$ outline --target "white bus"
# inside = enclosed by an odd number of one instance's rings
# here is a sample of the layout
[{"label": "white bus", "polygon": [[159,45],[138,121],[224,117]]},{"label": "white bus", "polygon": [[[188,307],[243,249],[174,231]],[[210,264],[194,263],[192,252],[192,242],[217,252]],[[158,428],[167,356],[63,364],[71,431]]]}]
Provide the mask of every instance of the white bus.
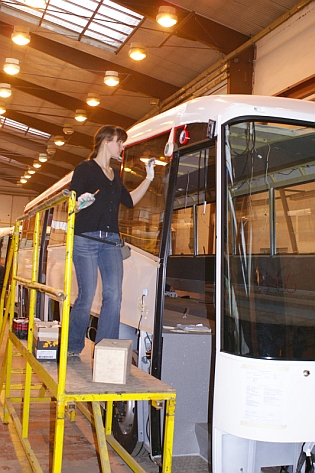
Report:
[{"label": "white bus", "polygon": [[[197,98],[138,124],[129,130],[121,168],[123,183],[132,191],[145,176],[145,159],[156,157],[155,178],[146,195],[134,209],[120,208],[119,222],[121,234],[131,248],[131,257],[124,261],[123,300],[121,314],[121,338],[132,338],[140,367],[175,386],[178,397],[175,427],[174,454],[199,454],[208,459],[214,473],[229,473],[236,471],[259,473],[262,466],[296,466],[302,445],[315,443],[314,414],[311,406],[315,389],[315,275],[315,103],[275,97],[226,95]],[[116,435],[131,452],[139,441],[156,457],[160,452],[160,421],[147,406],[133,405],[116,405]],[[43,223],[50,228],[42,243],[44,268],[40,275],[49,285],[58,287],[58,277],[62,275],[65,227],[65,209],[55,208]],[[32,222],[31,218],[25,220],[22,237],[19,268],[26,273]],[[26,206],[26,211],[68,185],[71,174]],[[98,293],[94,300],[89,333],[91,337],[100,305]],[[205,449],[201,432],[203,428],[207,439]]]}]

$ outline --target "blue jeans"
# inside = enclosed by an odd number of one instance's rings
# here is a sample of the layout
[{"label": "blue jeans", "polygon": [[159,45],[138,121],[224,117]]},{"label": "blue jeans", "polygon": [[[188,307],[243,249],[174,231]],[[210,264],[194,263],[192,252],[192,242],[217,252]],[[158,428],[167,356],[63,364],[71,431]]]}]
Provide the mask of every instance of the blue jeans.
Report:
[{"label": "blue jeans", "polygon": [[[96,343],[105,338],[119,339],[120,310],[121,306],[122,290],[123,267],[121,251],[120,247],[75,235],[74,241],[73,260],[75,268],[78,286],[78,295],[72,308],[70,318],[68,351],[79,353],[84,349],[86,331],[89,325],[90,319],[91,308],[97,285],[98,267],[100,271],[102,282],[102,304],[99,316],[97,332],[95,342]],[[109,241],[119,243],[119,234],[96,231],[84,233],[95,238],[108,238]]]}]

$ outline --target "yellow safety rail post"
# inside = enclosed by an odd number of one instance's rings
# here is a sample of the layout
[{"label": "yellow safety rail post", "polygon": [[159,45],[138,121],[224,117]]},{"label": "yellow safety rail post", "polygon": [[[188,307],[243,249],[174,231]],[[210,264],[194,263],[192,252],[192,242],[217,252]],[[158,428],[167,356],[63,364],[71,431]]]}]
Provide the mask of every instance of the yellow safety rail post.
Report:
[{"label": "yellow safety rail post", "polygon": [[[9,310],[10,312],[9,327],[10,332],[12,329],[14,315],[15,301],[14,297],[16,289],[16,283],[13,277],[17,272],[18,258],[19,232],[19,224],[20,223],[16,222],[14,229],[12,244],[13,258],[12,267],[12,278],[10,292],[10,298],[9,296],[10,303]],[[6,360],[6,377],[5,396],[6,400],[10,395],[11,374],[12,370],[12,351],[13,347],[10,339],[8,339],[7,355]],[[5,401],[4,406],[3,422],[8,424],[9,420],[9,412],[7,407],[7,403]]]},{"label": "yellow safety rail post", "polygon": [[3,337],[5,329],[6,321],[7,323],[8,312],[9,300],[7,301],[7,305],[4,317],[2,317],[3,312],[4,308],[5,297],[11,269],[13,258],[13,244],[11,244],[6,264],[5,273],[2,290],[1,289],[0,308],[0,345],[2,345]]},{"label": "yellow safety rail post", "polygon": [[163,460],[162,473],[171,473],[172,467],[172,458],[173,440],[175,424],[175,411],[176,403],[175,399],[170,399],[169,402],[166,402],[165,411],[165,428],[163,448],[163,457],[162,455]]},{"label": "yellow safety rail post", "polygon": [[94,420],[94,424],[96,432],[99,450],[100,459],[103,473],[111,473],[109,458],[104,429],[103,423],[100,406],[100,403],[96,401],[92,401],[92,405]]},{"label": "yellow safety rail post", "polygon": [[[5,332],[9,313],[10,303],[12,293],[10,291],[8,295],[7,304],[4,313],[3,317],[0,316],[0,320],[1,318],[0,324],[1,328],[0,335],[0,345],[2,345],[3,340]],[[1,325],[1,320],[2,322],[2,327]]]},{"label": "yellow safety rail post", "polygon": [[[22,428],[22,438],[28,438],[29,417],[31,392],[32,368],[31,365],[27,361],[26,366],[23,409]],[[38,277],[39,248],[40,244],[40,213],[38,212],[35,216],[35,220],[33,236],[32,270],[31,281],[33,283],[37,283]],[[36,308],[37,292],[35,288],[30,289],[29,314],[28,334],[27,349],[32,354],[33,344],[33,339],[34,321]]]},{"label": "yellow safety rail post", "polygon": [[59,373],[59,377],[57,397],[56,427],[55,434],[53,465],[52,473],[58,473],[61,471],[63,446],[64,427],[66,408],[66,401],[65,394],[67,365],[68,343],[69,324],[70,304],[72,273],[73,247],[74,234],[75,212],[76,201],[74,192],[72,192],[68,202],[68,216],[67,227],[66,252],[64,286],[64,299],[62,309],[62,326],[60,346]]}]

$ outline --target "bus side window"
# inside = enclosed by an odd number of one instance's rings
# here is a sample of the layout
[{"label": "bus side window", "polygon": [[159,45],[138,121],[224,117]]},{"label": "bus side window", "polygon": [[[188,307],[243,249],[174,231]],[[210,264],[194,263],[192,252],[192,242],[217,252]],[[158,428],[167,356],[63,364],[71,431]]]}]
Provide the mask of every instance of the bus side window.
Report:
[{"label": "bus side window", "polygon": [[172,220],[171,235],[172,244],[171,251],[171,255],[204,255],[215,254],[215,168],[214,164],[215,154],[215,146],[192,152],[180,157],[174,204],[174,208]]}]

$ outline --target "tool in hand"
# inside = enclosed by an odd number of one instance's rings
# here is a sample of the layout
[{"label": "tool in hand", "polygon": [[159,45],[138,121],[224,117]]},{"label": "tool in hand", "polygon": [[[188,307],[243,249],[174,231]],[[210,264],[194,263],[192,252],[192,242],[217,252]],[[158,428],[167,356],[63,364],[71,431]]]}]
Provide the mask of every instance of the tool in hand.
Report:
[{"label": "tool in hand", "polygon": [[[86,206],[87,202],[90,202],[86,200],[85,200],[80,204],[78,209],[80,210]],[[99,191],[101,189],[97,189],[94,193],[95,194],[91,194],[91,196],[95,197],[95,196]]]}]

